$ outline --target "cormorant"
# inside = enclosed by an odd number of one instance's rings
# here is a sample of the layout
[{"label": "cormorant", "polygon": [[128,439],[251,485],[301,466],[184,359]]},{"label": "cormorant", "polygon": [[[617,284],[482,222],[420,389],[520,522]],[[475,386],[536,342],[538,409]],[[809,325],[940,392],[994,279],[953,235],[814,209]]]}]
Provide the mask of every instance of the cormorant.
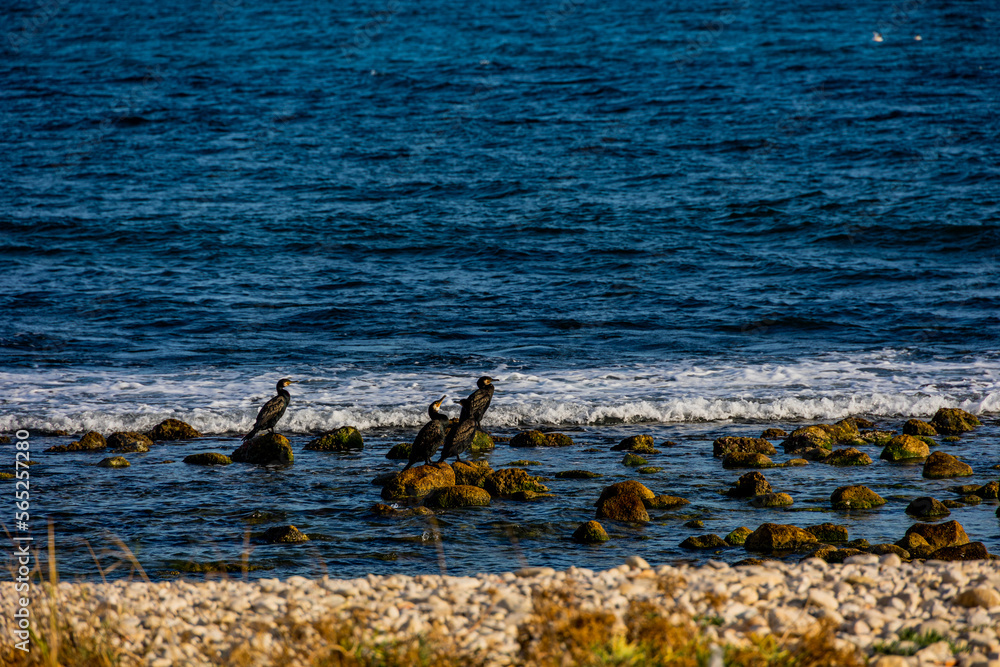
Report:
[{"label": "cormorant", "polygon": [[452,425],[444,439],[444,450],[438,460],[438,464],[450,457],[454,456],[456,461],[462,461],[462,454],[472,443],[472,439],[476,434],[476,421],[472,416],[469,399],[463,398],[459,402],[462,406],[462,413],[458,417],[458,423]]},{"label": "cormorant", "polygon": [[269,429],[273,435],[275,425],[283,415],[290,401],[290,393],[283,388],[294,382],[289,379],[285,378],[277,381],[276,390],[278,395],[267,401],[258,413],[255,424],[249,433],[241,439],[246,443],[260,431]]},{"label": "cormorant", "polygon": [[477,387],[479,388],[468,397],[470,404],[471,415],[474,420],[477,429],[482,431],[480,421],[489,407],[494,393],[494,387],[492,383],[496,380],[488,376],[482,376],[477,381]]},{"label": "cormorant", "polygon": [[418,461],[423,460],[426,464],[431,464],[431,457],[436,453],[443,443],[449,419],[447,415],[439,411],[440,407],[446,396],[442,396],[439,400],[431,404],[428,410],[430,420],[421,428],[412,445],[408,463],[403,470],[407,470]]}]

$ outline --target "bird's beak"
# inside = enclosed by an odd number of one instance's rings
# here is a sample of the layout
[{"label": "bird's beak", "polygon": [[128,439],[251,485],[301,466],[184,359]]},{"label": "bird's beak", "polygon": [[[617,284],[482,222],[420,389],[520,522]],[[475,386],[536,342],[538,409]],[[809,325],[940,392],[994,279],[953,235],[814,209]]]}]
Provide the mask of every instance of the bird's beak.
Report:
[{"label": "bird's beak", "polygon": [[438,403],[442,403],[447,397],[446,395],[444,396],[442,396]]}]

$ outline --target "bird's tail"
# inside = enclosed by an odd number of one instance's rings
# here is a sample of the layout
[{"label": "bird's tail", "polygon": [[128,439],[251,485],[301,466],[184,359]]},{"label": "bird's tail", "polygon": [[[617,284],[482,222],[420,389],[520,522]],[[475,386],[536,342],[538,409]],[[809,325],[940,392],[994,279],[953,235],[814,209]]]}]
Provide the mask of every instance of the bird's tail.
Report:
[{"label": "bird's tail", "polygon": [[256,428],[254,428],[246,435],[242,438],[242,442],[246,443],[247,442],[253,438],[257,433],[258,432]]}]

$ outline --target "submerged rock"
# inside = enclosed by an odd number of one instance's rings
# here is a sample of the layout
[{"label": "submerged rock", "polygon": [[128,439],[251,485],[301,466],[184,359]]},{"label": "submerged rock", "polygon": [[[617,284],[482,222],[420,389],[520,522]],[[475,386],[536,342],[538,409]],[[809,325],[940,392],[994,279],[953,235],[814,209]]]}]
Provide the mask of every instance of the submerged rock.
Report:
[{"label": "submerged rock", "polygon": [[886,445],[880,455],[881,460],[896,461],[910,459],[925,458],[930,455],[930,450],[928,444],[911,435],[903,434],[892,438]]},{"label": "submerged rock", "polygon": [[563,447],[572,446],[574,443],[572,439],[569,435],[562,433],[548,433],[546,436],[549,442],[549,447]]},{"label": "submerged rock", "polygon": [[558,472],[554,475],[555,478],[564,479],[589,479],[602,477],[601,474],[583,470],[570,470]]},{"label": "submerged rock", "polygon": [[722,462],[723,469],[762,468],[767,468],[774,467],[773,461],[768,457],[761,453],[739,452],[732,452],[725,455]]},{"label": "submerged rock", "polygon": [[654,498],[655,494],[643,484],[635,480],[628,480],[630,481],[621,482],[610,485],[603,490],[597,504],[605,500],[616,496],[630,494],[637,495],[642,500],[650,500]]},{"label": "submerged rock", "polygon": [[714,534],[707,534],[705,535],[688,537],[679,545],[681,548],[693,550],[716,549],[724,548],[730,546],[721,538]]},{"label": "submerged rock", "polygon": [[491,497],[487,491],[477,486],[457,485],[432,491],[425,499],[424,504],[430,508],[449,509],[490,505]]},{"label": "submerged rock", "polygon": [[688,521],[683,524],[685,527],[692,528],[704,528],[704,521],[700,519],[693,519]]},{"label": "submerged rock", "polygon": [[641,502],[649,509],[655,509],[659,510],[672,509],[690,504],[690,501],[680,497],[665,495],[658,495],[652,498],[643,498]]},{"label": "submerged rock", "polygon": [[262,539],[267,542],[272,543],[295,543],[308,541],[309,537],[292,525],[286,526],[278,526],[267,529],[263,534]]},{"label": "submerged rock", "polygon": [[612,451],[629,451],[637,453],[654,454],[659,452],[654,447],[653,436],[643,434],[629,437],[624,439],[617,445],[612,447]]},{"label": "submerged rock", "polygon": [[773,427],[765,429],[760,437],[767,440],[776,440],[786,438],[788,435],[788,433],[782,429]]},{"label": "submerged rock", "polygon": [[920,518],[940,517],[950,515],[950,510],[941,502],[931,497],[918,497],[911,501],[905,510],[906,514]]},{"label": "submerged rock", "polygon": [[394,474],[384,485],[380,496],[386,500],[397,500],[422,497],[438,489],[454,486],[456,482],[456,476],[452,467],[446,463],[432,463],[413,467]]},{"label": "submerged rock", "polygon": [[622,461],[622,464],[628,467],[639,467],[648,464],[648,460],[641,456],[630,452],[625,455]]},{"label": "submerged rock", "polygon": [[831,495],[831,502],[834,509],[846,510],[849,509],[866,509],[880,506],[885,504],[886,502],[882,497],[867,487],[862,485],[851,485],[837,488]]},{"label": "submerged rock", "polygon": [[935,524],[917,523],[910,527],[904,535],[908,536],[916,534],[925,539],[933,551],[946,547],[960,546],[969,543],[969,538],[960,523],[954,520],[948,522]]},{"label": "submerged rock", "polygon": [[583,544],[589,544],[600,543],[608,541],[609,537],[607,532],[599,522],[592,520],[580,525],[573,534],[572,539],[576,542]]},{"label": "submerged rock", "polygon": [[761,472],[751,472],[742,475],[732,487],[726,493],[727,497],[738,498],[743,498],[766,494],[772,492],[772,487]]},{"label": "submerged rock", "polygon": [[904,425],[902,431],[903,435],[918,436],[935,436],[939,434],[932,424],[918,419],[909,419]]},{"label": "submerged rock", "polygon": [[655,474],[663,471],[665,468],[658,466],[643,466],[636,468],[636,472],[644,475]]},{"label": "submerged rock", "polygon": [[304,449],[308,450],[341,452],[359,450],[363,449],[364,445],[363,438],[359,431],[355,428],[351,426],[343,426],[336,430],[322,435],[314,439],[305,445]]},{"label": "submerged rock", "polygon": [[99,433],[92,431],[87,433],[77,441],[73,441],[66,445],[59,445],[48,448],[44,452],[65,452],[88,451],[95,451],[107,448],[107,442],[103,436]]},{"label": "submerged rock", "polygon": [[294,460],[294,455],[288,439],[279,434],[259,435],[244,443],[230,455],[231,461],[261,465],[274,464],[291,464]]},{"label": "submerged rock", "polygon": [[405,443],[399,443],[395,445],[386,453],[385,458],[392,460],[408,460],[409,458],[412,447],[412,443]]},{"label": "submerged rock", "polygon": [[414,516],[429,516],[434,514],[433,511],[426,507],[420,506],[404,509],[398,509],[389,505],[381,503],[376,503],[369,509],[372,513],[378,516],[396,518],[402,518]]},{"label": "submerged rock", "polygon": [[807,527],[804,529],[812,534],[821,542],[846,542],[848,539],[848,530],[846,526],[829,523],[825,523]]},{"label": "submerged rock", "polygon": [[716,439],[713,443],[713,456],[717,458],[721,458],[733,453],[756,453],[766,455],[773,455],[777,453],[776,449],[767,439],[759,438],[724,436]]},{"label": "submerged rock", "polygon": [[793,499],[788,493],[772,493],[774,492],[756,496],[751,499],[750,505],[757,508],[763,508],[789,506],[793,504]]},{"label": "submerged rock", "polygon": [[891,431],[870,430],[859,433],[861,441],[878,446],[884,446],[896,435]]},{"label": "submerged rock", "polygon": [[492,497],[512,499],[530,499],[533,494],[547,494],[549,489],[538,481],[538,478],[530,476],[525,470],[516,468],[507,468],[493,471],[485,477],[483,485]]},{"label": "submerged rock", "polygon": [[649,522],[650,518],[642,499],[637,494],[629,493],[607,498],[598,502],[597,509],[597,517],[626,522],[639,523]]},{"label": "submerged rock", "polygon": [[730,546],[744,546],[747,537],[753,532],[750,528],[741,526],[730,532],[723,540]]},{"label": "submerged rock", "polygon": [[111,468],[121,468],[130,467],[129,461],[123,457],[117,456],[103,459],[97,464],[98,467]]},{"label": "submerged rock", "polygon": [[186,456],[183,460],[184,463],[198,465],[228,465],[234,462],[230,457],[220,453],[214,452],[203,452]]},{"label": "submerged rock", "polygon": [[872,460],[869,455],[853,447],[834,451],[822,461],[826,464],[836,466],[863,466],[872,464]]},{"label": "submerged rock", "polygon": [[533,430],[519,433],[510,440],[510,446],[515,448],[534,447],[560,447],[571,446],[574,444],[571,437],[562,433],[543,433],[537,430]]},{"label": "submerged rock", "polygon": [[154,441],[170,441],[194,439],[202,437],[201,433],[183,421],[175,419],[165,419],[155,426],[149,433],[149,437]]},{"label": "submerged rock", "polygon": [[[153,441],[147,436],[137,432],[117,432],[110,435],[107,439],[107,446],[114,450],[127,450],[131,448],[138,448],[137,450],[147,451],[149,447],[153,445]],[[144,445],[147,449],[141,450],[138,445]]]},{"label": "submerged rock", "polygon": [[853,426],[855,430],[867,429],[871,429],[875,428],[875,423],[861,417],[852,416],[844,419],[837,424],[843,424]]},{"label": "submerged rock", "polygon": [[806,544],[815,543],[817,539],[814,535],[796,526],[770,523],[764,523],[747,537],[744,545],[746,549],[752,551],[769,552],[795,549]]},{"label": "submerged rock", "polygon": [[932,426],[941,434],[950,435],[954,435],[972,430],[976,427],[981,425],[980,420],[974,415],[964,410],[951,408],[941,408],[935,414],[931,421]]},{"label": "submerged rock", "polygon": [[133,441],[121,447],[113,449],[113,453],[144,453],[150,451],[150,447],[143,442]]},{"label": "submerged rock", "polygon": [[923,470],[923,477],[931,479],[945,478],[967,476],[971,476],[973,473],[972,467],[953,456],[939,451],[934,452],[926,459]]}]

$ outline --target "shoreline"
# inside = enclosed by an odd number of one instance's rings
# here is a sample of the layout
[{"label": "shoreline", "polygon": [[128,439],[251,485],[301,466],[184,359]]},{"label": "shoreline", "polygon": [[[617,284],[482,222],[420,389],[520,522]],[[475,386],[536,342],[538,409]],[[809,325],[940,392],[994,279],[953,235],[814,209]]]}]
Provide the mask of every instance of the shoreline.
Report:
[{"label": "shoreline", "polygon": [[[307,665],[332,651],[343,653],[347,647],[379,647],[383,651],[444,650],[460,664],[506,665],[535,663],[531,651],[545,645],[544,632],[558,621],[545,613],[596,614],[605,621],[607,638],[631,635],[635,609],[654,610],[667,626],[697,635],[712,654],[752,645],[762,637],[775,636],[781,643],[824,636],[827,646],[884,667],[928,665],[1000,666],[1000,567],[992,561],[931,561],[904,563],[895,555],[862,554],[837,565],[813,558],[794,564],[767,560],[761,565],[732,567],[716,560],[701,566],[649,566],[640,556],[609,570],[525,568],[516,572],[460,577],[437,575],[372,575],[355,579],[306,578],[161,582],[59,583],[55,608],[65,631],[103,643],[105,650],[118,652],[123,663],[165,667],[177,664],[271,664],[281,656],[290,665]],[[12,648],[15,595],[13,582],[0,582],[4,649]],[[44,637],[49,611],[48,586],[32,585],[32,627]],[[882,651],[916,653],[910,656],[882,655]],[[16,661],[26,656],[7,652]]]}]

